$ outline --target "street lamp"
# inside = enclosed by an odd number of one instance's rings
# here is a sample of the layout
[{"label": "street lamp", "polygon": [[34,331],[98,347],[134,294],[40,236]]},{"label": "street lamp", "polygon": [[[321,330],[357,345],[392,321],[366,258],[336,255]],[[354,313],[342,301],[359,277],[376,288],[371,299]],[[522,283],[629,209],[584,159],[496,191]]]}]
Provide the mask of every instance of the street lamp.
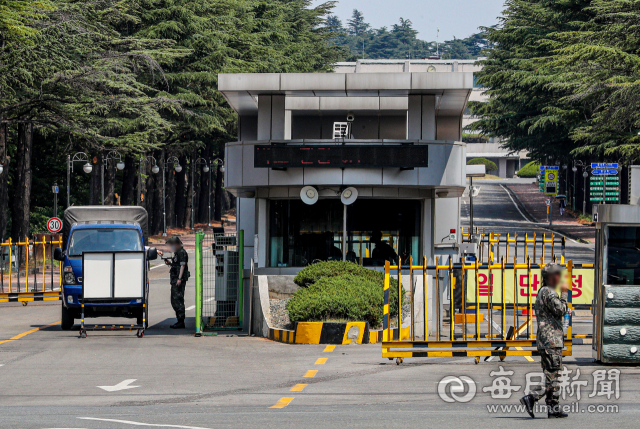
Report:
[{"label": "street lamp", "polygon": [[572,209],[575,213],[575,197],[576,177],[576,173],[578,170],[574,163],[574,166],[572,167],[573,175],[573,180],[572,199]]},{"label": "street lamp", "polygon": [[118,160],[116,167],[119,170],[123,170],[126,164],[122,160],[121,155],[115,150],[108,153],[102,157],[101,174],[101,187],[102,205],[106,204],[105,203],[104,188],[104,184],[105,166],[109,160],[114,159]]},{"label": "street lamp", "polygon": [[83,152],[78,152],[72,156],[68,154],[67,165],[67,208],[70,207],[70,175],[73,170],[73,162],[84,162],[83,171],[87,174],[91,174],[93,167],[87,154]]},{"label": "street lamp", "polygon": [[589,174],[586,170],[586,167],[586,166],[582,168],[585,169],[585,171],[583,173],[584,182],[583,199],[583,214],[586,215],[586,206],[587,180],[588,176],[589,178]]},{"label": "street lamp", "polygon": [[179,158],[172,156],[162,163],[163,167],[162,169],[163,173],[162,202],[163,200],[163,232],[162,236],[167,237],[166,212],[166,189],[165,191],[166,181],[165,174],[167,166],[171,164],[174,165],[174,169],[178,173],[182,171],[182,167],[179,162]]},{"label": "street lamp", "polygon": [[[192,179],[191,208],[191,229],[194,229],[195,223],[195,210],[194,206],[195,188],[195,170],[198,165],[203,165],[202,171],[205,173],[209,172],[209,180],[210,178],[210,168],[206,160],[202,158],[198,158],[192,166],[191,171],[192,175]],[[209,181],[209,216],[210,214],[210,179]],[[209,227],[210,225],[210,216],[209,218]]]},{"label": "street lamp", "polygon": [[151,170],[153,174],[158,174],[159,170],[156,159],[152,156],[141,156],[139,164],[138,192],[137,193],[137,203],[140,207],[142,200],[142,189],[141,185],[142,177],[142,170],[144,163],[152,163],[153,166]]}]

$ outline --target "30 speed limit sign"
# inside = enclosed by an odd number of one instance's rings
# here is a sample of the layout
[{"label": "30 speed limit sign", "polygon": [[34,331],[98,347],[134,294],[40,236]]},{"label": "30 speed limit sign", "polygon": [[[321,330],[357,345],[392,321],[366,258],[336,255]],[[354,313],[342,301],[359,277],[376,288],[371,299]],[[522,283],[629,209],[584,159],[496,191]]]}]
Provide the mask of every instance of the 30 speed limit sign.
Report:
[{"label": "30 speed limit sign", "polygon": [[47,229],[52,233],[57,233],[61,231],[62,230],[62,226],[63,224],[61,219],[54,217],[55,218],[50,218],[47,223]]}]

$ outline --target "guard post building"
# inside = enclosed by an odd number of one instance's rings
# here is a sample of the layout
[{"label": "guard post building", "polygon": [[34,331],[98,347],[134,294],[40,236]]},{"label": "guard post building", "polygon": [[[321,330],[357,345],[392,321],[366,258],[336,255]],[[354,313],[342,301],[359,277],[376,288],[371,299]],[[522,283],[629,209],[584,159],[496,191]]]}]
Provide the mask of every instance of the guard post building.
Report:
[{"label": "guard post building", "polygon": [[225,151],[225,187],[237,197],[237,228],[244,230],[246,270],[254,257],[256,275],[291,275],[317,260],[349,260],[372,268],[384,266],[384,261],[375,250],[377,243],[384,242],[404,261],[433,260],[440,243],[456,242],[451,233],[460,234],[460,198],[465,188],[466,145],[461,142],[463,114],[473,87],[473,72],[438,73],[401,71],[395,72],[232,74],[219,74],[218,87],[239,117],[238,141],[227,143]]}]

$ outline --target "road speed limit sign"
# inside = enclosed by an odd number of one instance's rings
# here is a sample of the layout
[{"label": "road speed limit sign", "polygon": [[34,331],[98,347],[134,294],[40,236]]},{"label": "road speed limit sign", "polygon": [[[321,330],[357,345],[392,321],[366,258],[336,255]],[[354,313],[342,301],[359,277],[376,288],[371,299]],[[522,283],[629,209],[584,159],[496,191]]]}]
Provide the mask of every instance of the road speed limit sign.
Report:
[{"label": "road speed limit sign", "polygon": [[50,218],[47,223],[47,229],[52,233],[57,233],[61,231],[62,229],[62,224],[63,226],[61,219],[54,217],[55,218]]}]

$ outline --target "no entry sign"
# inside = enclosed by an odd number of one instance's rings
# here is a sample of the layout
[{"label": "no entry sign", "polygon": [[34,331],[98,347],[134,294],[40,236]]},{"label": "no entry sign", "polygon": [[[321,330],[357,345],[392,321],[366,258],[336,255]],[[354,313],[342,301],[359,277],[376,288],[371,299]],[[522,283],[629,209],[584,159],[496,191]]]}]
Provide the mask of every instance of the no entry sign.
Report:
[{"label": "no entry sign", "polygon": [[47,223],[47,229],[52,233],[57,233],[61,231],[63,225],[61,219],[54,217],[55,218],[50,218]]}]

